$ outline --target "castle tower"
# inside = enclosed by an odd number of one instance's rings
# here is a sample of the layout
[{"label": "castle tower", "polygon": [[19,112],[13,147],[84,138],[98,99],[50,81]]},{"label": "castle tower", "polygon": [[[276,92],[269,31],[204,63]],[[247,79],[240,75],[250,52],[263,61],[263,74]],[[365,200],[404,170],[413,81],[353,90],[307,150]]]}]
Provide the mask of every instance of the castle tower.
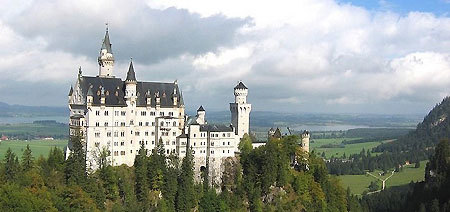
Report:
[{"label": "castle tower", "polygon": [[200,106],[198,110],[197,111],[196,121],[197,123],[202,125],[207,123],[204,122],[206,122],[205,119],[205,115],[206,113],[203,107],[204,106]]},{"label": "castle tower", "polygon": [[307,152],[309,152],[309,146],[310,138],[310,134],[309,132],[305,130],[301,135],[301,139],[302,149],[306,151]]},{"label": "castle tower", "polygon": [[251,110],[251,104],[247,103],[248,88],[241,82],[239,82],[239,83],[234,89],[235,101],[234,103],[230,103],[231,119],[232,124],[235,129],[235,134],[242,138],[245,133],[249,134],[249,118]]},{"label": "castle tower", "polygon": [[98,59],[99,69],[99,77],[110,78],[114,77],[113,72],[114,62],[114,58],[111,47],[111,43],[110,42],[108,29],[107,27],[106,32],[100,52]]}]

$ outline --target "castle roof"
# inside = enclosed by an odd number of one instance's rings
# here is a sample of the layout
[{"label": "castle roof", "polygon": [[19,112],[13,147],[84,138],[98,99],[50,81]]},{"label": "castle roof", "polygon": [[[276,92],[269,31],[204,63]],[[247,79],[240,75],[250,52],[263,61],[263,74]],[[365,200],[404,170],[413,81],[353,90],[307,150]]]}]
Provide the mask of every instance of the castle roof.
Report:
[{"label": "castle roof", "polygon": [[197,112],[198,111],[205,111],[202,105],[198,108]]},{"label": "castle roof", "polygon": [[200,131],[203,132],[208,132],[206,131],[213,132],[233,132],[233,128],[231,126],[227,126],[222,124],[205,124],[200,126]]},{"label": "castle roof", "polygon": [[[101,90],[104,89],[105,93],[105,105],[110,106],[126,106],[125,95],[125,81],[123,81],[119,78],[108,78],[96,77],[82,76],[79,81],[79,85],[81,89],[81,94],[85,97],[89,95],[93,95],[93,105],[100,105]],[[149,97],[153,99],[151,103],[152,108],[156,106],[155,93],[159,92],[160,104],[161,107],[172,107],[176,106],[179,107],[183,105],[182,97],[178,96],[179,100],[175,106],[171,94],[175,88],[178,94],[180,93],[178,85],[174,83],[150,82],[142,82],[136,81],[136,106],[147,106],[146,95],[148,91],[150,95]]]},{"label": "castle roof", "polygon": [[108,53],[112,53],[112,47],[111,49],[112,44],[110,42],[109,33],[107,29],[106,32],[105,36],[103,40],[102,48],[100,49],[106,49]]},{"label": "castle roof", "polygon": [[131,60],[129,67],[129,71],[128,69],[126,81],[136,81],[135,73],[133,65],[133,63]]},{"label": "castle roof", "polygon": [[238,85],[233,88],[235,89],[248,89],[243,83],[241,80]]}]

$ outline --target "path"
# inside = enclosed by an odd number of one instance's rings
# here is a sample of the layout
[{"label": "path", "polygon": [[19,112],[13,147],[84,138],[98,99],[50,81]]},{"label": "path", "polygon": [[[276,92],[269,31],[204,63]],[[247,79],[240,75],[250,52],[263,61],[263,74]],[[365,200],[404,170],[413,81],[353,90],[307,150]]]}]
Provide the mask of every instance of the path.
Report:
[{"label": "path", "polygon": [[393,171],[392,170],[391,175],[384,179],[380,178],[375,175],[372,174],[368,172],[365,173],[367,174],[381,181],[382,181],[382,189],[375,191],[367,193],[367,194],[371,194],[379,192],[385,189],[386,185],[386,181],[393,176],[395,171]]}]

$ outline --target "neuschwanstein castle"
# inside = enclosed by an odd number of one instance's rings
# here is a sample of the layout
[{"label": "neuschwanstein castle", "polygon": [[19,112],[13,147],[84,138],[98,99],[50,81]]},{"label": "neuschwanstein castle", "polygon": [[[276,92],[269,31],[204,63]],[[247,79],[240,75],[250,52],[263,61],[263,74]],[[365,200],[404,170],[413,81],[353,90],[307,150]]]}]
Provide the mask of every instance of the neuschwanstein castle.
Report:
[{"label": "neuschwanstein castle", "polygon": [[[235,102],[230,104],[231,118],[231,125],[220,125],[208,124],[205,118],[205,110],[200,106],[195,117],[188,117],[185,113],[185,107],[182,94],[177,81],[171,82],[146,82],[137,80],[132,60],[129,65],[125,80],[115,76],[114,71],[114,57],[110,41],[109,34],[107,29],[98,59],[99,69],[98,76],[84,76],[80,68],[75,84],[71,87],[68,98],[70,111],[70,137],[78,133],[82,135],[82,140],[86,149],[86,160],[88,169],[97,169],[96,159],[101,149],[106,148],[111,152],[109,159],[114,166],[125,164],[132,167],[136,155],[142,144],[150,151],[161,138],[167,154],[176,154],[182,159],[186,154],[187,148],[192,148],[194,157],[196,178],[199,180],[201,170],[209,167],[208,173],[215,182],[219,182],[223,171],[223,161],[229,157],[234,157],[238,149],[238,145],[244,134],[249,132],[249,117],[251,109],[251,104],[247,103],[248,88],[240,81],[234,88]],[[69,155],[72,145],[70,141],[65,154]]]}]

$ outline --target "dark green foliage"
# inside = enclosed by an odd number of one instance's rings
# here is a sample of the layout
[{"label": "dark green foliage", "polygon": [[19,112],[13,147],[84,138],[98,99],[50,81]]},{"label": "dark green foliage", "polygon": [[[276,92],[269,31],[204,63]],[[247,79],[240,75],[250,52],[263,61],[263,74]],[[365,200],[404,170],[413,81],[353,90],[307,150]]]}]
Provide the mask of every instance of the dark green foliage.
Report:
[{"label": "dark green foliage", "polygon": [[202,212],[207,212],[228,211],[230,210],[223,200],[222,201],[213,189],[208,189],[203,195],[199,202],[199,211]]},{"label": "dark green foliage", "polygon": [[10,150],[12,149],[8,149],[4,160],[5,164],[4,167],[4,176],[7,182],[8,181],[14,181],[20,172],[20,165],[17,156]]},{"label": "dark green foliage", "polygon": [[87,175],[86,170],[86,155],[84,147],[80,136],[75,136],[71,138],[71,142],[73,146],[72,151],[69,156],[66,162],[65,167],[65,179],[67,184],[71,184],[82,185],[86,180]]},{"label": "dark green foliage", "polygon": [[32,152],[28,144],[27,146],[23,153],[22,160],[22,168],[24,171],[28,171],[32,169],[34,166],[34,159],[32,155]]},{"label": "dark green foliage", "polygon": [[188,149],[186,156],[183,158],[179,177],[178,178],[178,184],[177,195],[175,201],[176,211],[190,211],[195,205],[194,200],[194,181],[193,174],[194,176],[193,163],[193,157],[192,150]]},{"label": "dark green foliage", "polygon": [[144,146],[144,144],[142,144],[138,154],[135,159],[134,165],[135,169],[135,191],[138,202],[139,201],[146,205],[148,201],[147,197],[148,193],[148,189],[147,166],[148,161],[147,158],[147,151]]}]

